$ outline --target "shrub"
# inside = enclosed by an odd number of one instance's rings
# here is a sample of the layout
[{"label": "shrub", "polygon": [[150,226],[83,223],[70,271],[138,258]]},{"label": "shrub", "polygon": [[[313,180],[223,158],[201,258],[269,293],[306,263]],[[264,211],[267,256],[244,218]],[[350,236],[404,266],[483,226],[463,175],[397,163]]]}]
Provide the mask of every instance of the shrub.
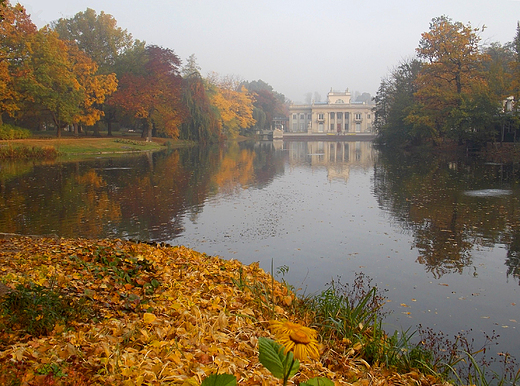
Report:
[{"label": "shrub", "polygon": [[23,139],[29,138],[31,136],[31,132],[29,130],[18,127],[13,125],[7,124],[4,124],[0,125],[0,140],[4,140]]},{"label": "shrub", "polygon": [[53,147],[41,147],[13,146],[9,145],[9,146],[0,147],[0,159],[17,159],[21,160],[26,159],[41,159],[50,160],[55,159],[58,155],[58,151]]}]

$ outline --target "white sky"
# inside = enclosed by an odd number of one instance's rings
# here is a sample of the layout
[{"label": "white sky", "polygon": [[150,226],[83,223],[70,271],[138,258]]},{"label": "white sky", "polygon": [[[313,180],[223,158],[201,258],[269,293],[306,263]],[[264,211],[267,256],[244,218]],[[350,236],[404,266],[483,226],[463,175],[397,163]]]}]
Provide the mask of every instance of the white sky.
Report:
[{"label": "white sky", "polygon": [[222,75],[233,75],[248,81],[261,79],[293,101],[304,101],[306,92],[319,92],[323,101],[329,89],[368,92],[374,96],[383,77],[402,60],[413,57],[422,32],[428,31],[430,19],[443,15],[475,27],[487,26],[482,36],[484,43],[496,42],[505,43],[513,40],[520,15],[520,0],[324,0],[318,1],[302,0],[52,0],[21,0],[36,25],[40,27],[61,17],[69,18],[89,7],[99,13],[103,11],[113,16],[121,27],[138,39],[173,50],[184,62],[191,54],[195,55],[204,75],[214,71]]}]

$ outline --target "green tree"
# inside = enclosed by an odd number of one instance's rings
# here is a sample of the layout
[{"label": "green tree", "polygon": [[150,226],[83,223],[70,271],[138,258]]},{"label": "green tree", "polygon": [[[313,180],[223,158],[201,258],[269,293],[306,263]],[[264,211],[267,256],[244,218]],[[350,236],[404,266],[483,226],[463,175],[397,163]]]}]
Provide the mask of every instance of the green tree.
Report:
[{"label": "green tree", "polygon": [[407,122],[407,117],[414,102],[414,95],[417,90],[415,81],[421,69],[422,63],[416,59],[412,59],[404,62],[394,69],[388,77],[382,81],[375,98],[375,124],[378,134],[377,140],[382,143],[400,146],[405,146],[411,144],[417,144],[421,142],[423,133],[415,130],[414,125]]},{"label": "green tree", "polygon": [[110,15],[103,12],[97,14],[95,10],[88,8],[85,12],[79,12],[72,18],[62,18],[52,23],[52,27],[59,35],[61,39],[75,42],[78,46],[83,51],[98,64],[100,73],[108,74],[114,72],[114,67],[117,57],[133,46],[133,36],[117,25],[117,21]]},{"label": "green tree", "polygon": [[284,95],[275,91],[272,86],[261,80],[244,82],[241,85],[245,87],[254,97],[253,104],[255,108],[253,112],[256,123],[254,127],[257,129],[262,130],[270,127],[275,117],[287,116],[288,112],[286,103],[286,99]]},{"label": "green tree", "polygon": [[181,139],[191,140],[202,143],[218,142],[221,138],[221,128],[218,111],[211,105],[210,98],[206,89],[206,84],[204,80],[200,75],[198,71],[187,71],[183,81],[183,95],[182,100],[187,110],[187,115],[181,126],[180,135]]},{"label": "green tree", "polygon": [[182,67],[182,71],[181,71],[183,78],[187,78],[198,75],[200,78],[200,73],[201,67],[198,65],[195,54],[191,54],[187,60],[186,64]]}]

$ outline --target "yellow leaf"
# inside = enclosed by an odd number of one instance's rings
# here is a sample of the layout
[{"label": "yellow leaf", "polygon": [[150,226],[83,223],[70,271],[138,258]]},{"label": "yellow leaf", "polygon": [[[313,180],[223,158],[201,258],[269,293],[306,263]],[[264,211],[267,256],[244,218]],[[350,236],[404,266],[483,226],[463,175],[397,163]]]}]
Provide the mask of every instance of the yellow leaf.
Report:
[{"label": "yellow leaf", "polygon": [[144,313],[143,317],[143,321],[146,323],[153,323],[156,319],[157,318],[154,314],[150,313]]},{"label": "yellow leaf", "polygon": [[199,386],[199,384],[193,377],[186,380],[182,383],[182,386]]}]

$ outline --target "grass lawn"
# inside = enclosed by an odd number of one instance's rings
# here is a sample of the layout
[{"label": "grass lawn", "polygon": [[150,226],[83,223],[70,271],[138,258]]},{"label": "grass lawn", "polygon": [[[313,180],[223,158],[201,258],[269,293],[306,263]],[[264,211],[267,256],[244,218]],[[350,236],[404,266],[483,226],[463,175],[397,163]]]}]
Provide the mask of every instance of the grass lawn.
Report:
[{"label": "grass lawn", "polygon": [[137,136],[91,137],[79,137],[65,136],[61,138],[54,138],[50,137],[42,138],[35,137],[27,139],[0,141],[0,145],[22,146],[43,148],[48,147],[53,147],[64,157],[71,157],[88,155],[111,154],[161,150],[166,148],[166,143],[169,142],[171,147],[183,146],[187,144],[185,141],[181,141],[162,138],[152,138],[152,142],[147,142],[143,139]]}]

